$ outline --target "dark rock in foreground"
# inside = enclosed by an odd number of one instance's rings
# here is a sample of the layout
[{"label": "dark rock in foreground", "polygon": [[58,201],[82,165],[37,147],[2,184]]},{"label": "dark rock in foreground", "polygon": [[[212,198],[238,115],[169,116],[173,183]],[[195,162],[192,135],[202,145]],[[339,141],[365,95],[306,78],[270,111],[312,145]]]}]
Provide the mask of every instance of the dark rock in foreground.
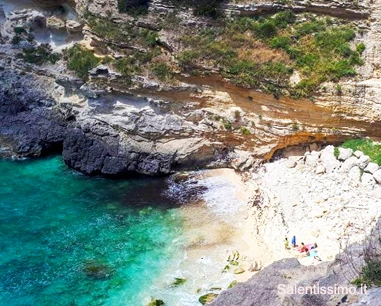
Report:
[{"label": "dark rock in foreground", "polygon": [[123,176],[132,173],[151,175],[164,175],[177,170],[224,166],[228,165],[229,151],[222,143],[209,141],[195,127],[184,121],[183,117],[173,114],[156,114],[147,101],[141,100],[148,105],[129,112],[130,104],[118,105],[110,110],[95,110],[85,107],[73,111],[73,104],[58,103],[52,97],[55,84],[53,79],[3,69],[0,73],[0,142],[2,146],[1,155],[27,157],[36,157],[55,152],[62,152],[65,163],[69,166],[86,174],[92,175]]}]

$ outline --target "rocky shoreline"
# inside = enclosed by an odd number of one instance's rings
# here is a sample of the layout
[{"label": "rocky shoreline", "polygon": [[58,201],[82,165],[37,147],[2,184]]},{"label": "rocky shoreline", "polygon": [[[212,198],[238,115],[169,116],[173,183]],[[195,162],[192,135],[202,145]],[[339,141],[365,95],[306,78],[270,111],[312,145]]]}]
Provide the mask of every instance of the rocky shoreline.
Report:
[{"label": "rocky shoreline", "polygon": [[[248,235],[241,235],[248,238],[255,247],[256,259],[265,263],[265,268],[257,273],[249,280],[223,292],[219,296],[211,305],[279,305],[336,305],[345,301],[347,305],[376,305],[380,302],[379,289],[373,288],[366,294],[284,294],[278,290],[278,285],[282,284],[288,288],[296,286],[353,286],[352,282],[358,279],[369,249],[376,249],[380,246],[368,242],[377,239],[379,234],[380,198],[381,187],[377,179],[379,166],[369,161],[369,157],[358,151],[328,146],[320,151],[307,152],[302,156],[291,156],[263,165],[251,174],[245,174],[246,183],[253,182],[257,187],[252,190],[252,203],[247,220]],[[309,243],[317,242],[321,262],[316,259],[302,256],[297,250],[284,250],[284,237],[290,238],[296,234],[298,245],[302,242]]]}]

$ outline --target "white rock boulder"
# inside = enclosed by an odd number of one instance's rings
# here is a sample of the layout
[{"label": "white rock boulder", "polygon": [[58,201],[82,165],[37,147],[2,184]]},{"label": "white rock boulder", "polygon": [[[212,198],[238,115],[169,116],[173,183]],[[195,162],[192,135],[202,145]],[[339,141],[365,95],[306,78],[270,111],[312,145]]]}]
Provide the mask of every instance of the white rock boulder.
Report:
[{"label": "white rock boulder", "polygon": [[296,160],[294,159],[289,159],[286,163],[286,167],[291,168],[295,168],[297,164]]},{"label": "white rock boulder", "polygon": [[377,183],[381,183],[381,170],[377,170],[374,174],[373,172],[373,176]]},{"label": "white rock boulder", "polygon": [[312,167],[316,167],[317,164],[319,159],[318,156],[310,154],[306,156],[305,164],[308,166]]},{"label": "white rock boulder", "polygon": [[322,174],[325,173],[326,169],[325,168],[322,164],[318,164],[315,171],[317,175],[318,174]]},{"label": "white rock boulder", "polygon": [[359,162],[358,158],[354,156],[352,156],[343,162],[340,169],[340,172],[345,173],[350,171],[353,167],[358,166]]},{"label": "white rock boulder", "polygon": [[376,182],[372,174],[367,173],[363,173],[362,178],[361,176],[361,181],[363,185],[371,185],[371,186],[376,184]]},{"label": "white rock boulder", "polygon": [[363,155],[365,154],[361,151],[358,150],[353,153],[353,154],[358,158],[362,156]]},{"label": "white rock boulder", "polygon": [[322,152],[320,158],[321,163],[323,164],[325,168],[327,173],[332,173],[334,170],[339,168],[340,167],[340,163],[336,158],[334,155],[334,146],[330,145],[329,145],[320,152]]},{"label": "white rock boulder", "polygon": [[359,157],[358,161],[358,165],[361,169],[365,169],[369,163],[370,161],[370,157],[366,155],[363,155]]},{"label": "white rock boulder", "polygon": [[349,148],[348,149],[346,148],[338,148],[339,152],[339,154],[338,159],[342,161],[344,161],[350,158],[353,154],[353,150]]},{"label": "white rock boulder", "polygon": [[360,182],[361,178],[361,171],[359,167],[357,166],[355,166],[351,168],[348,173],[348,177],[353,181],[357,183]]},{"label": "white rock boulder", "polygon": [[365,172],[373,174],[378,170],[379,170],[379,165],[375,163],[371,162],[370,161],[364,170]]}]

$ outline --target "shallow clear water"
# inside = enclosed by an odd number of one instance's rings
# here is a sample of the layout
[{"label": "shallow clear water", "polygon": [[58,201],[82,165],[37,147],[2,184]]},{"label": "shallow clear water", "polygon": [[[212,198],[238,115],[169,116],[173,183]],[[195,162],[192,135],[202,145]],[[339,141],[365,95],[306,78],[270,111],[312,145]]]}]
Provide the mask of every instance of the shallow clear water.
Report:
[{"label": "shallow clear water", "polygon": [[86,177],[67,169],[58,156],[44,159],[20,161],[0,161],[0,305],[125,305],[141,305],[143,300],[149,300],[151,289],[162,271],[170,269],[170,262],[179,250],[182,223],[177,212],[160,193],[164,187],[163,180],[137,179],[118,181]]}]

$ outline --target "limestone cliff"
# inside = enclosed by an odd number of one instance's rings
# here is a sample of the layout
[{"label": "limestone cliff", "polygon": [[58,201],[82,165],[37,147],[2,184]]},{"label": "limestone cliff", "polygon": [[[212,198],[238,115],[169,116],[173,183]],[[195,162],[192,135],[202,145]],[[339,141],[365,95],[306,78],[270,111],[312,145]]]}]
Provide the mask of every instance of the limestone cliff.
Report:
[{"label": "limestone cliff", "polygon": [[[328,3],[324,1],[264,1],[228,2],[221,6],[227,21],[195,16],[191,8],[184,10],[167,1],[151,1],[147,14],[139,15],[121,12],[117,0],[77,1],[74,6],[80,16],[74,16],[70,9],[71,2],[55,1],[55,5],[64,5],[63,10],[46,6],[47,1],[36,1],[36,12],[26,11],[19,13],[6,12],[5,20],[0,20],[2,37],[1,54],[3,68],[38,76],[47,85],[33,87],[54,100],[55,109],[73,109],[68,126],[76,127],[67,131],[62,142],[64,158],[69,165],[87,173],[120,174],[136,170],[141,173],[168,173],[178,168],[236,166],[235,160],[241,160],[240,151],[248,152],[242,165],[249,167],[255,159],[269,159],[280,148],[296,145],[307,146],[312,143],[336,143],[350,137],[370,136],[377,140],[381,113],[378,99],[379,73],[378,74],[381,1],[340,1]],[[251,37],[273,20],[278,24],[277,35],[290,35],[281,23],[288,20],[294,24],[292,31],[309,34],[307,27],[326,25],[322,33],[331,33],[335,27],[351,27],[355,29],[355,38],[350,41],[351,50],[340,51],[357,57],[354,65],[343,72],[352,75],[355,68],[358,74],[332,81],[324,81],[324,76],[307,88],[303,82],[312,72],[303,72],[307,66],[295,65],[291,55],[284,50],[271,47],[274,38]],[[63,48],[72,46],[71,41],[80,42],[95,53],[95,58],[88,57],[94,69],[80,73],[80,78],[74,75],[72,68],[79,63],[70,63],[70,53],[66,53],[55,63],[34,64],[36,52],[51,52],[35,48],[41,33],[47,30],[58,37],[62,34],[61,22],[68,31],[83,28],[84,37],[72,36],[65,38],[69,43],[54,47],[54,52],[61,52]],[[269,13],[263,21],[252,21],[253,30],[240,33],[244,23],[240,24],[240,16],[257,16]],[[230,61],[228,53],[233,52],[246,67],[234,66],[234,57]],[[125,94],[139,95],[150,99],[124,99]],[[94,142],[98,148],[96,156],[88,152]],[[292,48],[302,48],[292,36]],[[305,40],[313,39],[314,33],[300,36]],[[197,53],[197,48],[203,52],[189,60],[186,56]],[[33,155],[16,148],[14,154]],[[297,15],[274,15],[285,10]],[[365,45],[364,51],[353,51],[355,46]],[[232,41],[226,33],[234,34],[235,30],[237,34]],[[23,27],[30,28],[31,32],[22,32]],[[203,43],[198,46],[191,36]],[[251,72],[256,69],[260,70],[259,75]],[[55,57],[46,56],[52,63]],[[249,46],[255,51],[245,52]],[[142,151],[138,158],[133,154]],[[13,87],[23,86],[15,82]],[[321,19],[328,15],[331,19]]]}]

